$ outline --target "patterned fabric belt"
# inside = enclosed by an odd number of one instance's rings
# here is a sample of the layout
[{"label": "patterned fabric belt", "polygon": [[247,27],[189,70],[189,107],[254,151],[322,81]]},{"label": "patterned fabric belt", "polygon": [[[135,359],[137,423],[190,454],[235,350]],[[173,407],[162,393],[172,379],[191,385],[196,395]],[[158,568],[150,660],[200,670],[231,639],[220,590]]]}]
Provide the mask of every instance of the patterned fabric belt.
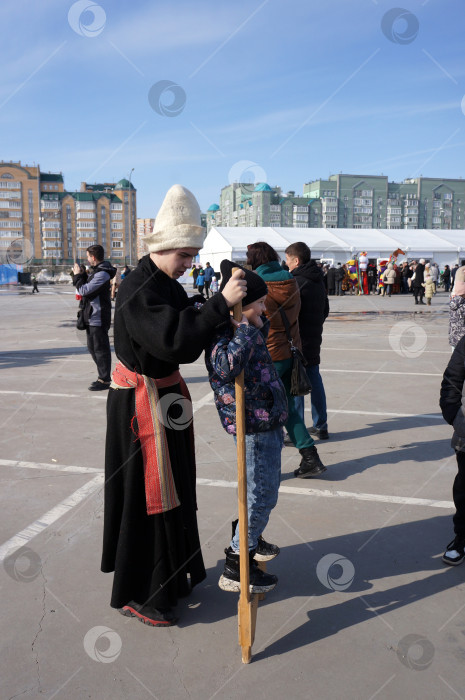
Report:
[{"label": "patterned fabric belt", "polygon": [[[118,389],[135,389],[135,415],[131,423],[137,418],[138,433],[137,437],[140,441],[144,465],[145,487],[147,514],[150,515],[162,513],[178,507],[180,504],[173,477],[164,421],[167,417],[162,414],[158,390],[167,387],[180,384],[183,396],[190,401],[190,395],[187,387],[178,369],[166,378],[156,379],[130,371],[120,361],[116,366],[112,376],[111,388]],[[190,428],[192,433],[191,442],[193,435],[192,424]]]}]

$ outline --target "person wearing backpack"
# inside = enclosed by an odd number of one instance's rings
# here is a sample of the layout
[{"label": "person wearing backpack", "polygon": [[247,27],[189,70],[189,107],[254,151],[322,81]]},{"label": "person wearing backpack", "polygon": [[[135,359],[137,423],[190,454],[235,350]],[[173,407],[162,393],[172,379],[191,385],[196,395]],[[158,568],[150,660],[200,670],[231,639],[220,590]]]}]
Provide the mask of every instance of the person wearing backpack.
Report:
[{"label": "person wearing backpack", "polygon": [[111,293],[110,284],[117,271],[109,262],[104,260],[104,248],[100,245],[92,245],[87,248],[87,258],[90,265],[90,273],[83,273],[79,264],[75,263],[73,267],[73,283],[82,298],[80,304],[86,329],[88,350],[97,367],[98,378],[87,388],[91,391],[109,390],[111,380],[111,351],[108,333],[111,325]]}]

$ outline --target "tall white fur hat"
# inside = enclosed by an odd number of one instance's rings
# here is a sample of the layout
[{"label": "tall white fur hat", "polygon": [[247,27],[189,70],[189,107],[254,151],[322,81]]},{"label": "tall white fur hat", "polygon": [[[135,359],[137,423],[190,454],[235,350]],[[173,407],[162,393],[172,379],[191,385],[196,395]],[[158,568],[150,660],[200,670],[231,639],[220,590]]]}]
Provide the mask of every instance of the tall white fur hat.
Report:
[{"label": "tall white fur hat", "polygon": [[149,252],[153,252],[181,248],[202,248],[206,233],[205,228],[200,225],[200,208],[194,195],[186,188],[176,183],[169,189],[157,215],[153,231],[150,235],[143,237],[144,241],[147,245]]}]

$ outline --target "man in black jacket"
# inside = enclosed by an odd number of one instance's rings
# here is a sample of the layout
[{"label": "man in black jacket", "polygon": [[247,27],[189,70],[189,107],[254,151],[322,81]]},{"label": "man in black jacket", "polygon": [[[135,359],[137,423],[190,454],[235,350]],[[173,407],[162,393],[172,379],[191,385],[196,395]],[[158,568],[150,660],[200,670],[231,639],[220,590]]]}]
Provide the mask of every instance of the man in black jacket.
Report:
[{"label": "man in black jacket", "polygon": [[104,261],[104,248],[100,245],[92,245],[87,248],[87,258],[92,270],[89,274],[81,272],[79,264],[75,263],[73,269],[73,283],[82,297],[83,314],[86,325],[87,347],[97,367],[98,377],[88,388],[92,391],[108,390],[110,386],[111,376],[111,352],[108,334],[111,323],[111,298],[110,281],[116,274],[116,269],[108,261]]},{"label": "man in black jacket", "polygon": [[[313,427],[309,428],[309,432],[321,439],[328,439],[326,397],[324,387],[319,369],[323,327],[324,322],[329,312],[329,304],[321,271],[315,261],[311,259],[311,252],[307,245],[301,241],[290,245],[286,250],[286,262],[291,272],[296,279],[300,290],[301,300],[301,309],[299,315],[299,325],[303,354],[308,363],[306,370],[312,387],[311,400]],[[304,408],[304,397],[296,397],[295,400],[298,404],[303,416]]]},{"label": "man in black jacket", "polygon": [[342,284],[344,277],[345,274],[344,269],[341,264],[342,263],[338,263],[335,272],[335,277],[336,295],[339,296],[345,295],[342,289]]},{"label": "man in black jacket", "polygon": [[336,274],[336,269],[332,266],[328,269],[326,277],[327,283],[327,291],[328,295],[334,295],[335,293],[336,282],[335,278]]},{"label": "man in black jacket", "polygon": [[415,304],[424,304],[423,298],[424,296],[425,290],[423,286],[424,281],[425,259],[420,259],[419,263],[416,265],[412,281],[413,292],[415,297]]}]

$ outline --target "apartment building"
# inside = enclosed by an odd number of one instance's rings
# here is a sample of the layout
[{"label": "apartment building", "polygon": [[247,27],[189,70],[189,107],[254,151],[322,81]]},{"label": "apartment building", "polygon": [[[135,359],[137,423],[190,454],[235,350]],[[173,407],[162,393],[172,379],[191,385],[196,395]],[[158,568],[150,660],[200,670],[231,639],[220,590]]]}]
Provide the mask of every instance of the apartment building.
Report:
[{"label": "apartment building", "polygon": [[101,244],[104,248],[106,258],[123,263],[136,261],[136,227],[137,205],[135,188],[128,180],[122,179],[118,183],[90,184],[82,182],[80,192],[66,192],[62,173],[46,173],[41,171],[39,166],[23,165],[19,162],[8,162],[0,161],[0,251],[5,251],[22,243],[26,259],[33,258],[37,261],[67,262],[86,259],[86,247],[95,243]]},{"label": "apartment building", "polygon": [[272,188],[266,183],[234,183],[223,188],[220,195],[220,204],[212,204],[208,209],[206,215],[207,233],[213,226],[234,227],[270,227],[300,227],[321,226],[321,202],[307,197],[296,197],[294,191],[283,194],[280,187],[276,186]]},{"label": "apartment building", "polygon": [[265,183],[234,183],[222,188],[219,203],[211,204],[206,215],[208,232],[213,226],[234,227],[242,226],[275,227],[383,229],[465,229],[465,180],[417,177],[405,179],[402,183],[390,182],[387,176],[341,174],[330,176],[328,180],[316,180],[304,184],[302,197],[296,197],[293,190],[284,195],[279,186],[272,187]]},{"label": "apartment building", "polygon": [[465,228],[464,212],[465,196],[465,181],[461,179],[419,178],[409,178],[400,183],[390,182],[387,176],[355,175],[338,174],[330,176],[329,180],[318,180],[304,184],[304,197],[321,199],[322,205],[322,226],[328,228],[352,228],[411,229],[425,228],[434,229],[458,229]]},{"label": "apartment building", "polygon": [[142,239],[152,233],[155,221],[155,218],[138,218],[136,223],[137,233],[137,254],[138,260],[149,252],[146,244]]}]

